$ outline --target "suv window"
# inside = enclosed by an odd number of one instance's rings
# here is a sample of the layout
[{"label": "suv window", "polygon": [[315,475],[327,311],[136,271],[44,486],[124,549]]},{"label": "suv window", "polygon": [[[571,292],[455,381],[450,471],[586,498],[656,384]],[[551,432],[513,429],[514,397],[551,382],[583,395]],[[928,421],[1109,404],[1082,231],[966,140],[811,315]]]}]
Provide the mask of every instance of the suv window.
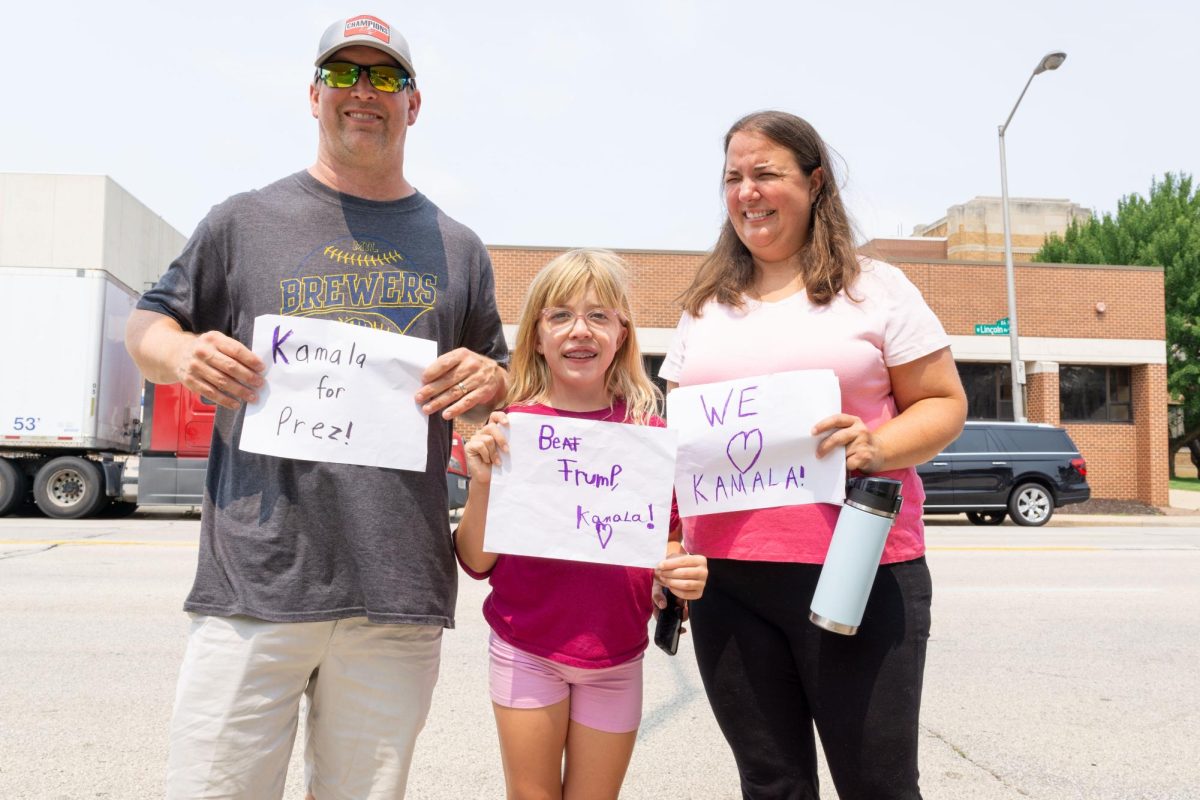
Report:
[{"label": "suv window", "polygon": [[944,452],[951,453],[978,453],[987,452],[994,448],[989,446],[987,431],[979,428],[965,428],[958,438],[947,447]]},{"label": "suv window", "polygon": [[998,439],[1001,449],[1008,452],[1041,453],[1069,453],[1076,452],[1066,432],[1058,429],[1005,429],[997,428],[991,432]]}]

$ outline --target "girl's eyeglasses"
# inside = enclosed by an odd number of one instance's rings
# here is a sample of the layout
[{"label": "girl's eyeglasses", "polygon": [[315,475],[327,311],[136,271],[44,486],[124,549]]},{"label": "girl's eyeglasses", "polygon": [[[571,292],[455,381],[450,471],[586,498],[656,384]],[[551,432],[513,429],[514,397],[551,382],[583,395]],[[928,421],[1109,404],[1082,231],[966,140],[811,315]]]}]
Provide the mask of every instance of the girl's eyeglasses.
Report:
[{"label": "girl's eyeglasses", "polygon": [[587,328],[593,332],[610,331],[624,324],[624,319],[618,310],[610,308],[593,308],[581,313],[577,313],[571,309],[563,307],[549,307],[541,310],[540,315],[552,332],[559,333],[567,331],[574,327],[577,319],[583,319]]}]

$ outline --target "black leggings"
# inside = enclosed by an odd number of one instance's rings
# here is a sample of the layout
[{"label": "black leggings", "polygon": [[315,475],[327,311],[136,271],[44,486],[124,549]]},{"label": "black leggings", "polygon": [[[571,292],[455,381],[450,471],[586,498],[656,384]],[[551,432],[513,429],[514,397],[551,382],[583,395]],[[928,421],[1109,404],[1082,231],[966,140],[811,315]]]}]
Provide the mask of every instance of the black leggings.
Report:
[{"label": "black leggings", "polygon": [[818,731],[840,800],[919,800],[917,757],[919,712],[926,647],[930,627],[931,579],[924,557],[912,561],[880,566],[858,635],[845,636],[821,630],[807,619],[820,565],[711,559],[703,598],[691,603],[691,624],[699,669],[713,712],[735,756],[746,800],[814,800],[819,797],[813,725]]}]

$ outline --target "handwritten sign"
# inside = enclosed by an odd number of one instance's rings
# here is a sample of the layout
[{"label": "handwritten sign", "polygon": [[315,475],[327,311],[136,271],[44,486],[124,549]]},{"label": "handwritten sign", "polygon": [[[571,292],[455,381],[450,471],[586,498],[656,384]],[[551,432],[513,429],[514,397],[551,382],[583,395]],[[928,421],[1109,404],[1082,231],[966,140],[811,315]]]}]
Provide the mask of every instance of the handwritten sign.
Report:
[{"label": "handwritten sign", "polygon": [[808,434],[815,422],[841,411],[838,377],[830,370],[805,370],[678,388],[668,395],[668,425],[679,433],[675,486],[681,516],[822,502],[839,503],[844,499],[845,457],[842,447],[819,460],[815,453],[818,439]]},{"label": "handwritten sign", "polygon": [[675,433],[665,428],[514,412],[509,415],[509,451],[493,473],[483,549],[492,552],[652,568],[664,557],[669,525],[672,477],[674,471]]},{"label": "handwritten sign", "polygon": [[332,321],[263,314],[255,319],[252,349],[267,365],[265,383],[256,402],[247,406],[239,444],[241,450],[287,458],[424,471],[427,465],[428,419],[413,398],[422,384],[421,373],[437,358],[437,345],[433,341]]}]

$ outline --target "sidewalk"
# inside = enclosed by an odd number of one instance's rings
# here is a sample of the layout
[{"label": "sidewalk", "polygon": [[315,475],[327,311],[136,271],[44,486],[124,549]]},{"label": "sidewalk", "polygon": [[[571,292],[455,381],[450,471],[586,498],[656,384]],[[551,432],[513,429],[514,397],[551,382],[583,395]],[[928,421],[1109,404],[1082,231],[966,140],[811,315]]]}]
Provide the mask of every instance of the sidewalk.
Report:
[{"label": "sidewalk", "polygon": [[[1059,511],[1046,523],[1046,527],[1200,527],[1200,491],[1178,490],[1169,490],[1169,506],[1162,515],[1139,514],[1079,514]],[[964,515],[927,515],[923,518],[926,525],[970,525]]]},{"label": "sidewalk", "polygon": [[1065,514],[1060,512],[1053,515],[1044,527],[1200,527],[1200,514],[1185,513],[1181,514],[1150,515],[1128,514]]},{"label": "sidewalk", "polygon": [[1200,510],[1200,491],[1170,489],[1169,492],[1169,498],[1170,506],[1177,509]]},{"label": "sidewalk", "polygon": [[[1167,515],[1067,514],[1058,511],[1044,526],[1045,528],[1072,527],[1191,527],[1200,528],[1200,514],[1185,513],[1177,515],[1171,514]],[[964,515],[941,515],[925,515],[923,519],[926,527],[936,526],[945,527],[973,527]],[[1011,521],[1006,520],[1004,525],[1012,525]],[[1031,531],[1037,528],[1026,528]]]}]

